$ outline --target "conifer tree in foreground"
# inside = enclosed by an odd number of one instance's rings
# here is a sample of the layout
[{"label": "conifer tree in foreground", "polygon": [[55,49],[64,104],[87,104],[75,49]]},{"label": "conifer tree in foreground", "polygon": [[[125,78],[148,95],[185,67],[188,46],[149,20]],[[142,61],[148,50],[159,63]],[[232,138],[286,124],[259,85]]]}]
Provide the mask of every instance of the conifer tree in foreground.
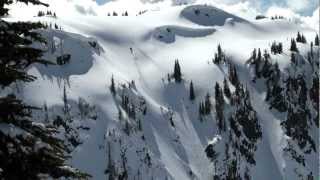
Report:
[{"label": "conifer tree in foreground", "polygon": [[[32,116],[32,110],[39,109],[28,105],[21,101],[14,94],[5,95],[5,93],[1,93],[0,100],[0,122],[4,128],[0,129],[0,179],[45,179],[65,177],[84,178],[89,176],[75,169],[71,168],[65,164],[66,155],[65,154],[65,147],[62,141],[53,136],[57,129],[52,128],[40,123],[34,123]],[[3,19],[4,16],[8,15],[9,9],[6,7],[14,2],[10,0],[2,0],[0,3],[0,82],[1,89],[7,87],[16,82],[29,82],[33,81],[37,78],[26,73],[26,69],[31,65],[35,63],[39,63],[47,65],[51,63],[42,59],[43,51],[29,46],[34,42],[45,43],[44,39],[34,30],[45,27],[41,23],[13,22],[8,22]],[[48,5],[36,0],[16,0],[21,2],[47,6]],[[10,128],[16,131],[8,131],[5,130]]]}]

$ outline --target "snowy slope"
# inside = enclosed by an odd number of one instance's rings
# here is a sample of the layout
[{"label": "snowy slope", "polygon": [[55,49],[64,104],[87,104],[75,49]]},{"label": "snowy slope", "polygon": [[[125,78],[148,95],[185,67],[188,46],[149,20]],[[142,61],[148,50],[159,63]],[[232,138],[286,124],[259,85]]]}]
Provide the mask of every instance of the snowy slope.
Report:
[{"label": "snowy slope", "polygon": [[[55,19],[48,17],[30,17],[29,20],[45,22],[61,26],[62,30],[47,29],[41,32],[48,42],[48,46],[38,45],[47,50],[44,58],[54,60],[62,54],[71,54],[70,63],[60,66],[47,66],[37,65],[28,70],[39,79],[23,87],[16,93],[33,105],[47,107],[47,111],[34,113],[39,120],[48,119],[49,123],[54,123],[59,115],[67,125],[61,125],[59,136],[65,140],[70,150],[70,164],[92,175],[93,179],[106,179],[113,171],[120,173],[127,172],[128,179],[197,179],[201,180],[212,179],[216,169],[214,164],[206,155],[205,148],[215,137],[221,137],[216,144],[218,153],[223,154],[227,135],[219,133],[214,111],[202,121],[199,120],[198,109],[199,102],[205,99],[205,95],[209,93],[214,103],[214,86],[218,81],[221,85],[228,72],[227,66],[217,66],[211,62],[219,43],[238,70],[240,81],[249,89],[252,104],[256,112],[263,132],[262,137],[258,142],[255,154],[256,165],[250,166],[250,172],[253,180],[286,179],[300,179],[294,169],[302,169],[301,172],[307,174],[311,171],[318,175],[317,152],[306,157],[306,166],[300,166],[282,151],[288,140],[279,123],[285,116],[271,109],[265,99],[266,90],[262,82],[253,83],[249,68],[246,63],[255,47],[270,50],[270,44],[275,40],[283,43],[284,53],[280,55],[272,55],[272,62],[278,62],[282,72],[290,65],[290,40],[299,31],[306,35],[308,42],[313,41],[316,31],[285,20],[272,20],[249,21],[211,6],[197,5],[182,5],[150,11],[138,16],[91,16],[77,15]],[[167,75],[172,73],[175,59],[179,60],[183,76],[183,83],[168,82]],[[123,96],[128,97],[129,105],[135,105],[134,118],[126,110],[123,104]],[[189,99],[189,84],[192,79],[195,87],[196,99],[193,103]],[[298,44],[302,55],[306,56],[309,44]],[[113,76],[116,86],[116,94],[112,95],[109,88]],[[318,129],[314,126],[314,138],[318,137]],[[21,17],[10,17],[13,21]],[[320,49],[316,46],[314,52]],[[196,8],[200,14],[195,13]]]}]

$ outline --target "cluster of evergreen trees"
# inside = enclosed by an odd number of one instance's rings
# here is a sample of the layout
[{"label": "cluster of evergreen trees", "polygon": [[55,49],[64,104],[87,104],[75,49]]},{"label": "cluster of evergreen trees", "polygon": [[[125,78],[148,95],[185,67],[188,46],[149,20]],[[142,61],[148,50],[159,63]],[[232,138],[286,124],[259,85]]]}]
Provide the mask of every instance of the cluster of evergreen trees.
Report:
[{"label": "cluster of evergreen trees", "polygon": [[139,11],[137,15],[141,15],[147,12],[149,10],[142,10],[144,11]]},{"label": "cluster of evergreen trees", "polygon": [[[128,85],[124,84],[121,85],[122,88],[118,89],[121,92],[117,92],[115,85],[115,81],[113,75],[111,79],[111,84],[109,88],[114,98],[117,98],[117,94],[121,99],[120,103],[120,107],[118,107],[118,117],[120,121],[125,120],[124,123],[124,132],[129,136],[134,126],[133,125],[140,131],[142,130],[142,117],[146,115],[147,113],[147,105],[146,101],[142,96],[136,97],[136,95],[132,93],[130,93],[134,87],[135,89],[135,82],[131,81]],[[124,116],[123,111],[128,118],[124,119]]]},{"label": "cluster of evergreen trees", "polygon": [[[310,64],[305,64],[304,57],[300,55],[294,38],[291,42],[291,63],[287,70],[286,74],[282,73],[281,72],[277,63],[271,64],[265,68],[265,75],[263,75],[267,87],[266,100],[270,105],[270,109],[275,109],[280,112],[286,112],[286,117],[281,123],[282,126],[287,136],[291,137],[292,141],[288,142],[288,146],[283,150],[291,154],[292,159],[294,159],[303,166],[305,165],[304,153],[308,154],[313,152],[317,152],[315,141],[311,135],[310,129],[314,125],[319,128],[319,76],[317,75],[319,71],[319,55],[313,52],[313,42],[310,43],[310,51],[308,52],[307,61]],[[312,76],[306,76],[304,72],[297,69],[303,69],[307,66],[311,66]],[[298,33],[297,42],[306,43],[306,41],[303,34]],[[301,150],[297,151],[292,143],[296,143]],[[307,86],[307,81],[311,81],[311,86]],[[316,43],[318,34],[316,35],[315,42]],[[309,173],[308,177],[313,177]]]},{"label": "cluster of evergreen trees", "polygon": [[237,71],[236,66],[230,63],[229,62],[228,71],[228,78],[231,84],[235,86],[239,85],[240,82],[239,79]]},{"label": "cluster of evergreen trees", "polygon": [[262,138],[262,133],[260,125],[258,120],[256,111],[253,108],[251,104],[249,90],[241,85],[237,86],[233,97],[234,99],[236,109],[232,116],[229,119],[231,128],[237,137],[239,138],[242,136],[242,140],[239,144],[239,149],[241,154],[246,157],[247,162],[252,163],[250,164],[255,164],[254,155],[256,148],[256,144],[258,139]]},{"label": "cluster of evergreen trees", "polygon": [[175,82],[180,83],[182,80],[182,75],[180,65],[178,60],[175,60],[174,69],[173,77],[175,80]]},{"label": "cluster of evergreen trees", "polygon": [[226,56],[224,52],[223,52],[220,43],[217,48],[217,53],[215,53],[214,58],[212,61],[213,61],[213,63],[218,65],[219,64],[226,63]]},{"label": "cluster of evergreen trees", "polygon": [[303,44],[307,43],[307,41],[305,37],[302,33],[298,32],[297,34],[296,41],[300,43],[305,43]]},{"label": "cluster of evergreen trees", "polygon": [[[28,105],[12,94],[6,95],[3,94],[0,98],[0,122],[8,128],[12,128],[21,133],[11,134],[4,129],[0,130],[0,179],[37,179],[53,177],[54,178],[67,177],[84,178],[89,176],[65,165],[65,147],[62,141],[58,139],[54,136],[55,129],[47,126],[34,123],[31,111],[39,109]],[[36,40],[41,43],[45,43],[44,39],[34,30],[44,28],[44,25],[40,23],[20,22],[7,22],[2,18],[7,15],[10,9],[6,7],[14,2],[10,0],[3,0],[0,4],[0,82],[1,89],[7,87],[19,81],[25,83],[33,81],[37,78],[29,75],[26,70],[29,66],[35,63],[50,64],[50,63],[42,59],[43,51],[29,46]],[[37,5],[48,5],[36,0],[17,0],[26,3],[31,3]]]},{"label": "cluster of evergreen trees", "polygon": [[[219,84],[220,83],[216,83],[215,88],[215,102],[216,118],[218,126],[218,128],[221,132],[221,130],[226,131],[226,125],[224,117],[224,106],[225,104],[223,91]],[[228,89],[230,88],[228,87],[227,87]],[[230,90],[229,91],[230,93]]]},{"label": "cluster of evergreen trees", "polygon": [[277,15],[274,16],[273,17],[272,15],[271,20],[284,19],[284,17],[280,15],[279,16]]},{"label": "cluster of evergreen trees", "polygon": [[297,47],[297,45],[295,39],[291,39],[291,42],[290,51],[296,52],[300,52],[299,51]]},{"label": "cluster of evergreen trees", "polygon": [[258,54],[256,49],[253,50],[252,55],[249,60],[248,62],[250,66],[254,68],[254,79],[257,78],[265,77],[265,78],[269,76],[270,74],[269,70],[271,66],[271,61],[270,57],[271,57],[267,50],[264,51],[263,56],[259,47],[258,52]]},{"label": "cluster of evergreen trees", "polygon": [[312,138],[309,134],[309,127],[313,120],[310,116],[311,116],[310,111],[307,104],[308,100],[308,89],[306,84],[305,79],[301,74],[296,77],[289,76],[289,77],[286,81],[286,89],[287,109],[287,119],[281,123],[284,128],[287,135],[297,142],[300,148],[304,150],[309,151],[314,150],[312,151],[317,152],[314,140]]},{"label": "cluster of evergreen trees", "polygon": [[129,117],[135,120],[136,118],[136,108],[135,104],[129,102],[129,97],[125,95],[122,95],[121,98],[121,106],[126,112]]},{"label": "cluster of evergreen trees", "polygon": [[[239,81],[235,87],[235,91],[231,93],[228,82],[225,78],[223,85],[223,89],[218,82],[215,86],[215,110],[218,130],[226,137],[224,156],[220,165],[217,165],[217,158],[221,154],[216,154],[213,146],[206,148],[206,152],[209,158],[215,162],[215,173],[214,178],[215,180],[230,179],[240,179],[238,180],[247,179],[251,180],[250,170],[248,166],[242,167],[244,163],[241,161],[244,160],[253,166],[256,162],[254,156],[255,152],[257,149],[257,141],[262,138],[262,132],[256,112],[251,104],[250,95],[249,90],[243,86]],[[232,112],[228,111],[225,113],[226,108]],[[225,101],[226,97],[230,101]],[[243,172],[239,169],[245,170]]]},{"label": "cluster of evergreen trees", "polygon": [[208,92],[206,96],[205,95],[205,100],[200,102],[199,105],[199,111],[200,121],[202,118],[202,116],[207,115],[211,113],[212,104],[210,99],[210,95]]},{"label": "cluster of evergreen trees", "polygon": [[273,42],[271,46],[271,53],[276,54],[281,54],[283,51],[283,47],[281,42],[279,43]]},{"label": "cluster of evergreen trees", "polygon": [[[112,16],[110,15],[114,16],[118,16],[118,13],[114,11],[113,12],[112,14],[108,13],[107,16]],[[126,11],[120,15],[124,16],[128,16],[129,15],[127,11]]]},{"label": "cluster of evergreen trees", "polygon": [[40,17],[47,15],[47,16],[51,16],[55,18],[57,17],[55,12],[52,13],[52,12],[48,10],[47,12],[41,11],[38,12],[37,16]]},{"label": "cluster of evergreen trees", "polygon": [[[114,160],[113,161],[113,156],[111,155],[112,151],[111,144],[112,143],[108,142],[108,166],[106,170],[105,169],[105,174],[108,174],[108,179],[111,180],[127,180],[128,178],[127,160],[126,153],[127,149],[126,147],[122,147],[120,143],[120,153],[121,167],[117,167],[117,166]],[[118,140],[121,141],[121,140],[122,139]],[[109,136],[110,138],[110,133]]]}]

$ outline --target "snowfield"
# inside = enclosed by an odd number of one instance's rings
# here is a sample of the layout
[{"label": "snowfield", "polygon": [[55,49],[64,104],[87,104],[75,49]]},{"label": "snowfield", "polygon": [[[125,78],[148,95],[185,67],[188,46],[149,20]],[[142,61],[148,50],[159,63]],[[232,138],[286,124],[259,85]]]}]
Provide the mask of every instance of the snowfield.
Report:
[{"label": "snowfield", "polygon": [[[34,115],[39,122],[46,119],[48,123],[57,123],[58,115],[67,126],[61,125],[58,136],[64,139],[69,148],[71,157],[68,161],[71,165],[92,175],[92,179],[110,179],[110,173],[120,173],[126,171],[128,179],[142,179],[209,180],[222,169],[207,157],[205,149],[210,143],[218,153],[218,162],[222,162],[229,133],[222,133],[218,130],[215,110],[201,120],[199,118],[199,103],[205,100],[205,95],[209,93],[212,103],[215,104],[215,83],[223,84],[223,80],[228,77],[228,65],[215,65],[212,60],[219,44],[237,70],[240,81],[249,91],[251,103],[256,112],[262,133],[262,138],[257,141],[257,149],[254,154],[256,165],[248,164],[244,158],[239,163],[239,172],[244,173],[246,167],[250,168],[251,180],[278,180],[285,179],[296,180],[300,179],[299,174],[306,176],[310,173],[319,174],[319,156],[318,129],[315,125],[310,128],[318,151],[305,155],[305,167],[298,163],[283,150],[292,139],[286,135],[280,123],[285,119],[285,114],[269,108],[269,104],[265,101],[266,89],[263,78],[252,83],[252,73],[247,63],[254,48],[270,50],[271,43],[275,41],[283,43],[283,53],[277,55],[271,54],[272,63],[278,62],[281,72],[286,72],[290,64],[290,38],[295,38],[298,31],[305,35],[308,43],[313,41],[317,31],[286,19],[277,19],[247,20],[210,5],[197,4],[167,7],[137,15],[129,12],[129,16],[104,16],[78,15],[54,18],[48,17],[24,17],[28,20],[45,22],[52,25],[57,24],[63,30],[51,28],[40,30],[48,45],[34,44],[46,51],[44,58],[56,62],[57,58],[64,54],[69,54],[70,58],[64,65],[36,65],[28,70],[37,80],[26,85],[14,86],[12,90],[30,104],[47,110],[35,111]],[[168,75],[173,73],[175,59],[179,61],[183,79],[181,83],[175,83],[173,79],[168,80]],[[297,43],[302,61],[306,62],[306,55],[310,48],[310,44]],[[189,84],[192,80],[196,96],[194,101],[189,101]],[[312,71],[308,65],[301,65],[301,70],[311,77]],[[115,84],[115,95],[110,90],[112,78]],[[14,21],[22,17],[14,16],[7,19]],[[313,51],[319,53],[319,46],[315,46]],[[232,93],[236,89],[229,82]],[[130,105],[126,110],[126,100]],[[233,111],[231,107],[225,113]],[[309,88],[312,82],[307,82]],[[297,152],[303,152],[297,147]]]}]

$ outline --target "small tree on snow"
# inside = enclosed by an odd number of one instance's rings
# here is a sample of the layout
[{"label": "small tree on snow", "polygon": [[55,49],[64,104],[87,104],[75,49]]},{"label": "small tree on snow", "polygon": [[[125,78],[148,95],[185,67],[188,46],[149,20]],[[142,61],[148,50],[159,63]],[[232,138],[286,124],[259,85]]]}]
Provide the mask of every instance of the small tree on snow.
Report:
[{"label": "small tree on snow", "polygon": [[194,90],[193,83],[191,80],[190,85],[190,94],[189,98],[192,102],[195,98],[195,95]]},{"label": "small tree on snow", "polygon": [[63,93],[63,97],[64,109],[63,107],[64,114],[67,114],[69,110],[68,105],[67,94],[66,90],[66,86],[64,86]]},{"label": "small tree on snow", "polygon": [[223,90],[223,91],[226,97],[231,98],[231,92],[229,86],[229,85],[226,78],[225,78],[223,82],[223,87],[224,85]]},{"label": "small tree on snow", "polygon": [[315,38],[315,46],[319,46],[319,42],[320,44],[318,33]]},{"label": "small tree on snow", "polygon": [[112,75],[111,80],[110,90],[113,95],[117,95],[116,94],[115,84],[114,79]]},{"label": "small tree on snow", "polygon": [[180,67],[179,62],[177,59],[175,62],[174,68],[174,72],[173,76],[176,82],[180,83],[182,80],[182,76]]},{"label": "small tree on snow", "polygon": [[290,50],[293,51],[298,52],[298,48],[297,47],[296,42],[293,38],[291,41],[291,45]]}]

